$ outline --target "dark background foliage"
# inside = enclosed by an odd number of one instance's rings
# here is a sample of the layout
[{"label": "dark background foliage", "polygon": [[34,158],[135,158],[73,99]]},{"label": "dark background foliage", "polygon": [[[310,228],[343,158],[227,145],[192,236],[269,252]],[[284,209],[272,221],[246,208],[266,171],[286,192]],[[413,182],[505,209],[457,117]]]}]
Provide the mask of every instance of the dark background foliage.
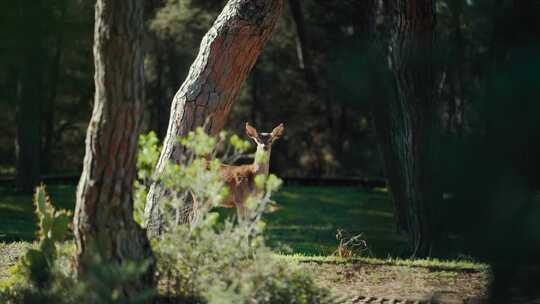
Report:
[{"label": "dark background foliage", "polygon": [[[538,28],[534,22],[535,1],[525,1],[533,6],[513,9],[511,0],[437,0],[437,64],[444,72],[440,97],[437,103],[442,136],[439,173],[443,192],[452,194],[451,203],[441,204],[440,213],[462,218],[461,222],[449,221],[443,228],[459,235],[474,231],[471,236],[485,235],[488,226],[492,237],[484,247],[500,245],[516,230],[529,232],[522,234],[526,240],[538,240],[538,228],[531,216],[538,213],[537,200],[533,199],[540,182],[538,157],[539,153],[538,94]],[[382,63],[375,58],[387,51],[384,41],[386,30],[384,8],[377,10],[377,33],[366,42],[359,29],[361,9],[357,1],[300,1],[306,39],[300,44],[298,25],[288,1],[273,37],[246,82],[228,120],[227,128],[241,132],[245,120],[262,130],[269,130],[282,121],[286,126],[285,137],[274,147],[271,170],[283,176],[380,178],[385,176],[376,141],[371,112],[373,105],[386,98],[395,98],[393,82],[376,74]],[[0,176],[14,176],[16,168],[16,138],[23,136],[16,127],[35,123],[39,148],[32,152],[40,158],[40,174],[79,174],[84,153],[84,136],[91,111],[93,92],[93,61],[92,57],[93,5],[90,1],[21,1],[2,1],[0,10]],[[162,139],[167,129],[170,101],[183,80],[196,54],[201,39],[223,6],[224,1],[181,0],[147,0],[146,67],[147,90],[145,117],[147,130],[155,130]],[[512,238],[524,246],[539,247],[535,242]],[[488,212],[490,225],[476,225]],[[16,119],[24,111],[30,112],[29,120]],[[471,237],[470,244],[480,244],[477,237]]]}]

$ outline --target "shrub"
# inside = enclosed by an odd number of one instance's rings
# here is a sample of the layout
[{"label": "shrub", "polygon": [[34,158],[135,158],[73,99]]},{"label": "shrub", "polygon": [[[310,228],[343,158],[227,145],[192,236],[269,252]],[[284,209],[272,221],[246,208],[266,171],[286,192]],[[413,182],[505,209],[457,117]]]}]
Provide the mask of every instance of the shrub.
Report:
[{"label": "shrub", "polygon": [[[250,145],[236,136],[229,136],[223,131],[216,140],[199,129],[180,140],[186,148],[185,163],[168,165],[163,176],[155,177],[151,171],[157,160],[159,147],[154,134],[141,136],[138,163],[138,181],[135,191],[137,205],[133,215],[141,222],[145,220],[143,215],[146,187],[157,177],[173,194],[161,203],[165,227],[163,235],[152,243],[157,262],[160,295],[169,303],[329,303],[328,291],[317,286],[309,275],[305,274],[296,263],[276,259],[264,243],[263,234],[265,225],[261,218],[271,202],[271,193],[277,190],[282,182],[275,176],[258,176],[255,183],[263,190],[248,201],[248,220],[236,221],[229,219],[219,222],[219,216],[213,209],[227,193],[219,172],[220,161],[216,158],[232,160],[237,159]],[[144,272],[147,265],[126,262],[121,265],[104,264],[98,257],[88,262],[92,263],[89,271],[77,279],[72,265],[75,247],[72,242],[62,242],[68,230],[70,214],[55,210],[42,186],[36,192],[35,201],[39,224],[39,241],[13,269],[14,279],[8,287],[0,291],[0,303],[143,303],[155,294],[154,290],[142,290],[139,297],[128,299],[124,297],[121,287]],[[196,214],[190,225],[179,225],[179,213],[185,210],[188,194],[196,198]]]},{"label": "shrub", "polygon": [[33,200],[35,211],[38,221],[38,244],[28,249],[26,253],[10,270],[11,276],[9,284],[5,284],[3,288],[9,288],[10,286],[28,282],[30,284],[38,288],[48,288],[52,280],[52,269],[58,256],[58,244],[64,240],[68,233],[69,225],[71,218],[71,214],[64,210],[56,210],[52,205],[49,197],[46,191],[45,186],[41,185],[36,190]]},{"label": "shrub", "polygon": [[52,204],[43,185],[36,189],[34,200],[35,210],[38,220],[38,243],[33,245],[19,261],[10,269],[11,277],[7,282],[2,284],[0,291],[0,303],[57,303],[61,304],[102,303],[142,303],[154,294],[152,290],[143,290],[137,298],[127,300],[121,291],[121,286],[145,272],[147,265],[127,262],[121,265],[103,263],[97,256],[92,262],[88,272],[80,279],[75,278],[73,259],[76,245],[72,242],[63,242],[68,233],[71,216],[69,212],[55,209]]},{"label": "shrub", "polygon": [[180,303],[323,303],[328,301],[328,292],[316,286],[311,277],[303,272],[299,266],[291,262],[277,260],[264,244],[260,235],[248,238],[247,231],[229,221],[219,226],[216,213],[210,213],[201,224],[191,229],[184,224],[168,231],[154,247],[158,263],[158,272],[160,276],[162,290],[167,297],[176,299]]},{"label": "shrub", "polygon": [[[218,213],[211,211],[226,194],[227,190],[221,180],[217,155],[222,159],[237,159],[239,154],[249,146],[236,136],[228,137],[226,133],[221,133],[218,139],[213,139],[199,129],[179,141],[186,147],[185,162],[168,165],[163,176],[159,177],[171,194],[160,203],[164,220],[164,234],[152,244],[156,256],[161,291],[169,301],[173,299],[180,303],[323,303],[329,300],[328,291],[316,286],[311,277],[303,273],[301,268],[297,265],[274,258],[272,253],[264,244],[263,238],[264,224],[262,217],[271,202],[271,193],[277,190],[281,183],[280,179],[273,175],[256,177],[256,185],[264,190],[249,199],[247,220],[237,221],[230,219],[220,222]],[[178,225],[178,212],[185,209],[187,195],[193,195],[196,199],[197,214],[190,225]],[[209,154],[215,159],[208,162]],[[228,152],[220,153],[218,147]]]}]

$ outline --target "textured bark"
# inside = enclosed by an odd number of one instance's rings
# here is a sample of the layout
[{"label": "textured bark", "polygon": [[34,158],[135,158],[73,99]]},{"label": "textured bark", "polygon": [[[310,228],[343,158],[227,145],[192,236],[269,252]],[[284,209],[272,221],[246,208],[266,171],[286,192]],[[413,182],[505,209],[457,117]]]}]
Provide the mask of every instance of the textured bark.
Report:
[{"label": "textured bark", "polygon": [[391,27],[389,60],[395,81],[396,97],[388,100],[375,114],[378,135],[381,145],[386,175],[392,195],[397,220],[399,227],[410,233],[413,249],[413,255],[420,256],[429,255],[437,239],[437,229],[434,220],[437,199],[434,181],[437,176],[433,174],[436,139],[438,134],[436,104],[439,73],[435,64],[434,32],[435,24],[435,9],[433,0],[416,0],[412,1],[399,0],[390,2]]},{"label": "textured bark", "polygon": [[[144,54],[142,46],[143,20],[143,2],[136,0],[125,1],[107,0],[98,0],[96,4],[94,43],[95,89],[94,107],[86,138],[86,151],[83,170],[78,186],[75,216],[75,234],[77,249],[77,263],[80,275],[84,275],[87,265],[87,261],[97,255],[106,263],[123,263],[127,261],[153,261],[151,250],[145,231],[136,224],[133,217],[132,187],[136,173],[135,167],[138,136],[140,132],[143,115],[144,85],[143,66]],[[153,268],[151,265],[144,275],[123,287],[124,296],[131,297],[153,284]]]},{"label": "textured bark", "polygon": [[[226,118],[239,92],[240,88],[256,61],[271,33],[276,23],[282,8],[282,0],[230,0],[202,41],[198,55],[190,69],[188,76],[174,97],[172,103],[169,125],[162,152],[155,173],[158,177],[168,162],[178,162],[184,152],[182,146],[177,142],[177,137],[185,135],[191,130],[203,125],[207,120],[206,129],[211,134],[217,134],[223,126]],[[159,183],[154,183],[149,192],[145,213],[146,223],[151,236],[159,233],[160,221],[158,204],[165,191]]]},{"label": "textured bark", "polygon": [[23,20],[31,20],[33,21],[21,24],[22,31],[26,37],[32,37],[32,39],[21,39],[19,44],[24,62],[22,66],[17,87],[17,99],[16,119],[17,123],[16,154],[16,186],[18,190],[28,193],[33,192],[34,188],[39,182],[40,172],[41,128],[41,105],[44,96],[43,83],[43,78],[44,66],[42,56],[45,46],[42,30],[43,17],[41,17],[43,1],[38,1],[31,3],[25,3],[20,6],[20,18]]},{"label": "textured bark", "polygon": [[399,160],[396,156],[397,152],[393,150],[392,141],[391,128],[394,127],[390,110],[395,107],[396,89],[396,83],[393,75],[388,63],[388,50],[380,48],[386,44],[366,43],[368,40],[373,39],[376,29],[376,21],[377,17],[382,18],[383,29],[378,33],[383,41],[389,40],[392,27],[392,9],[390,0],[376,0],[359,3],[356,7],[357,14],[357,35],[361,39],[371,64],[367,66],[370,74],[370,86],[374,92],[370,97],[371,101],[373,120],[376,132],[377,141],[382,158],[385,175],[388,184],[394,197],[393,202],[394,216],[398,230],[407,230],[407,210],[405,205],[397,203],[396,195],[403,193],[402,186],[394,173],[399,167]]}]

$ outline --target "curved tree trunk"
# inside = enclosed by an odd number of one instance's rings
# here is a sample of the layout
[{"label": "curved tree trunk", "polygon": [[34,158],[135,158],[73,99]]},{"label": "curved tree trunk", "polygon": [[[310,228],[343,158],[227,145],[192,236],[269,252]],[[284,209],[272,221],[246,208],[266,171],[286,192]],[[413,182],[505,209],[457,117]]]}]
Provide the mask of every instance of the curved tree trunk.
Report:
[{"label": "curved tree trunk", "polygon": [[[75,218],[75,233],[77,249],[77,263],[80,275],[85,275],[86,261],[98,255],[104,263],[123,263],[127,261],[153,261],[150,245],[145,233],[134,221],[132,211],[132,187],[136,173],[136,157],[138,137],[141,130],[144,94],[143,57],[142,39],[143,31],[143,2],[136,0],[125,1],[109,0],[98,0],[96,4],[94,43],[95,83],[96,88],[93,111],[86,138],[86,152],[83,171],[78,185]],[[145,274],[124,287],[124,295],[128,297],[134,296],[144,288],[153,285],[153,267],[149,267]]]},{"label": "curved tree trunk", "polygon": [[[174,97],[172,103],[169,125],[162,152],[156,168],[156,176],[162,173],[167,162],[178,162],[184,152],[176,137],[184,135],[207,122],[205,126],[209,134],[216,134],[220,131],[244,81],[258,58],[276,23],[282,8],[282,0],[230,0],[202,41],[198,55],[190,69],[188,76]],[[151,236],[155,235],[160,232],[159,200],[165,193],[165,189],[158,183],[154,183],[149,191],[145,213],[145,222]]]},{"label": "curved tree trunk", "polygon": [[380,107],[375,116],[377,131],[381,145],[386,174],[392,195],[398,224],[402,229],[409,232],[413,247],[413,255],[418,256],[430,255],[438,236],[434,218],[437,203],[439,198],[435,190],[434,160],[436,141],[438,134],[437,121],[437,85],[440,77],[435,62],[434,34],[435,24],[435,9],[433,0],[398,0],[389,2],[391,15],[390,52],[390,65],[394,76],[396,91],[395,98],[387,100],[382,108]]}]

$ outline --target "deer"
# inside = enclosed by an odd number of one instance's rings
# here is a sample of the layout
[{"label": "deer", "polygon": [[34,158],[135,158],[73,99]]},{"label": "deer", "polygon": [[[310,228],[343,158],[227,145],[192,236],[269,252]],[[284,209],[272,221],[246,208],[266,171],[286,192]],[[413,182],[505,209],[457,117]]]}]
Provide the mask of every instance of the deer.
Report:
[{"label": "deer", "polygon": [[261,190],[255,184],[255,177],[262,174],[267,177],[269,170],[270,155],[273,143],[283,135],[285,129],[282,122],[269,133],[260,133],[246,121],[245,128],[246,135],[254,141],[257,146],[254,160],[252,164],[240,165],[230,165],[220,164],[220,171],[224,184],[229,188],[229,195],[223,199],[220,205],[221,207],[232,208],[236,207],[237,213],[239,220],[245,219],[247,213],[246,202],[249,197],[257,195]]}]

